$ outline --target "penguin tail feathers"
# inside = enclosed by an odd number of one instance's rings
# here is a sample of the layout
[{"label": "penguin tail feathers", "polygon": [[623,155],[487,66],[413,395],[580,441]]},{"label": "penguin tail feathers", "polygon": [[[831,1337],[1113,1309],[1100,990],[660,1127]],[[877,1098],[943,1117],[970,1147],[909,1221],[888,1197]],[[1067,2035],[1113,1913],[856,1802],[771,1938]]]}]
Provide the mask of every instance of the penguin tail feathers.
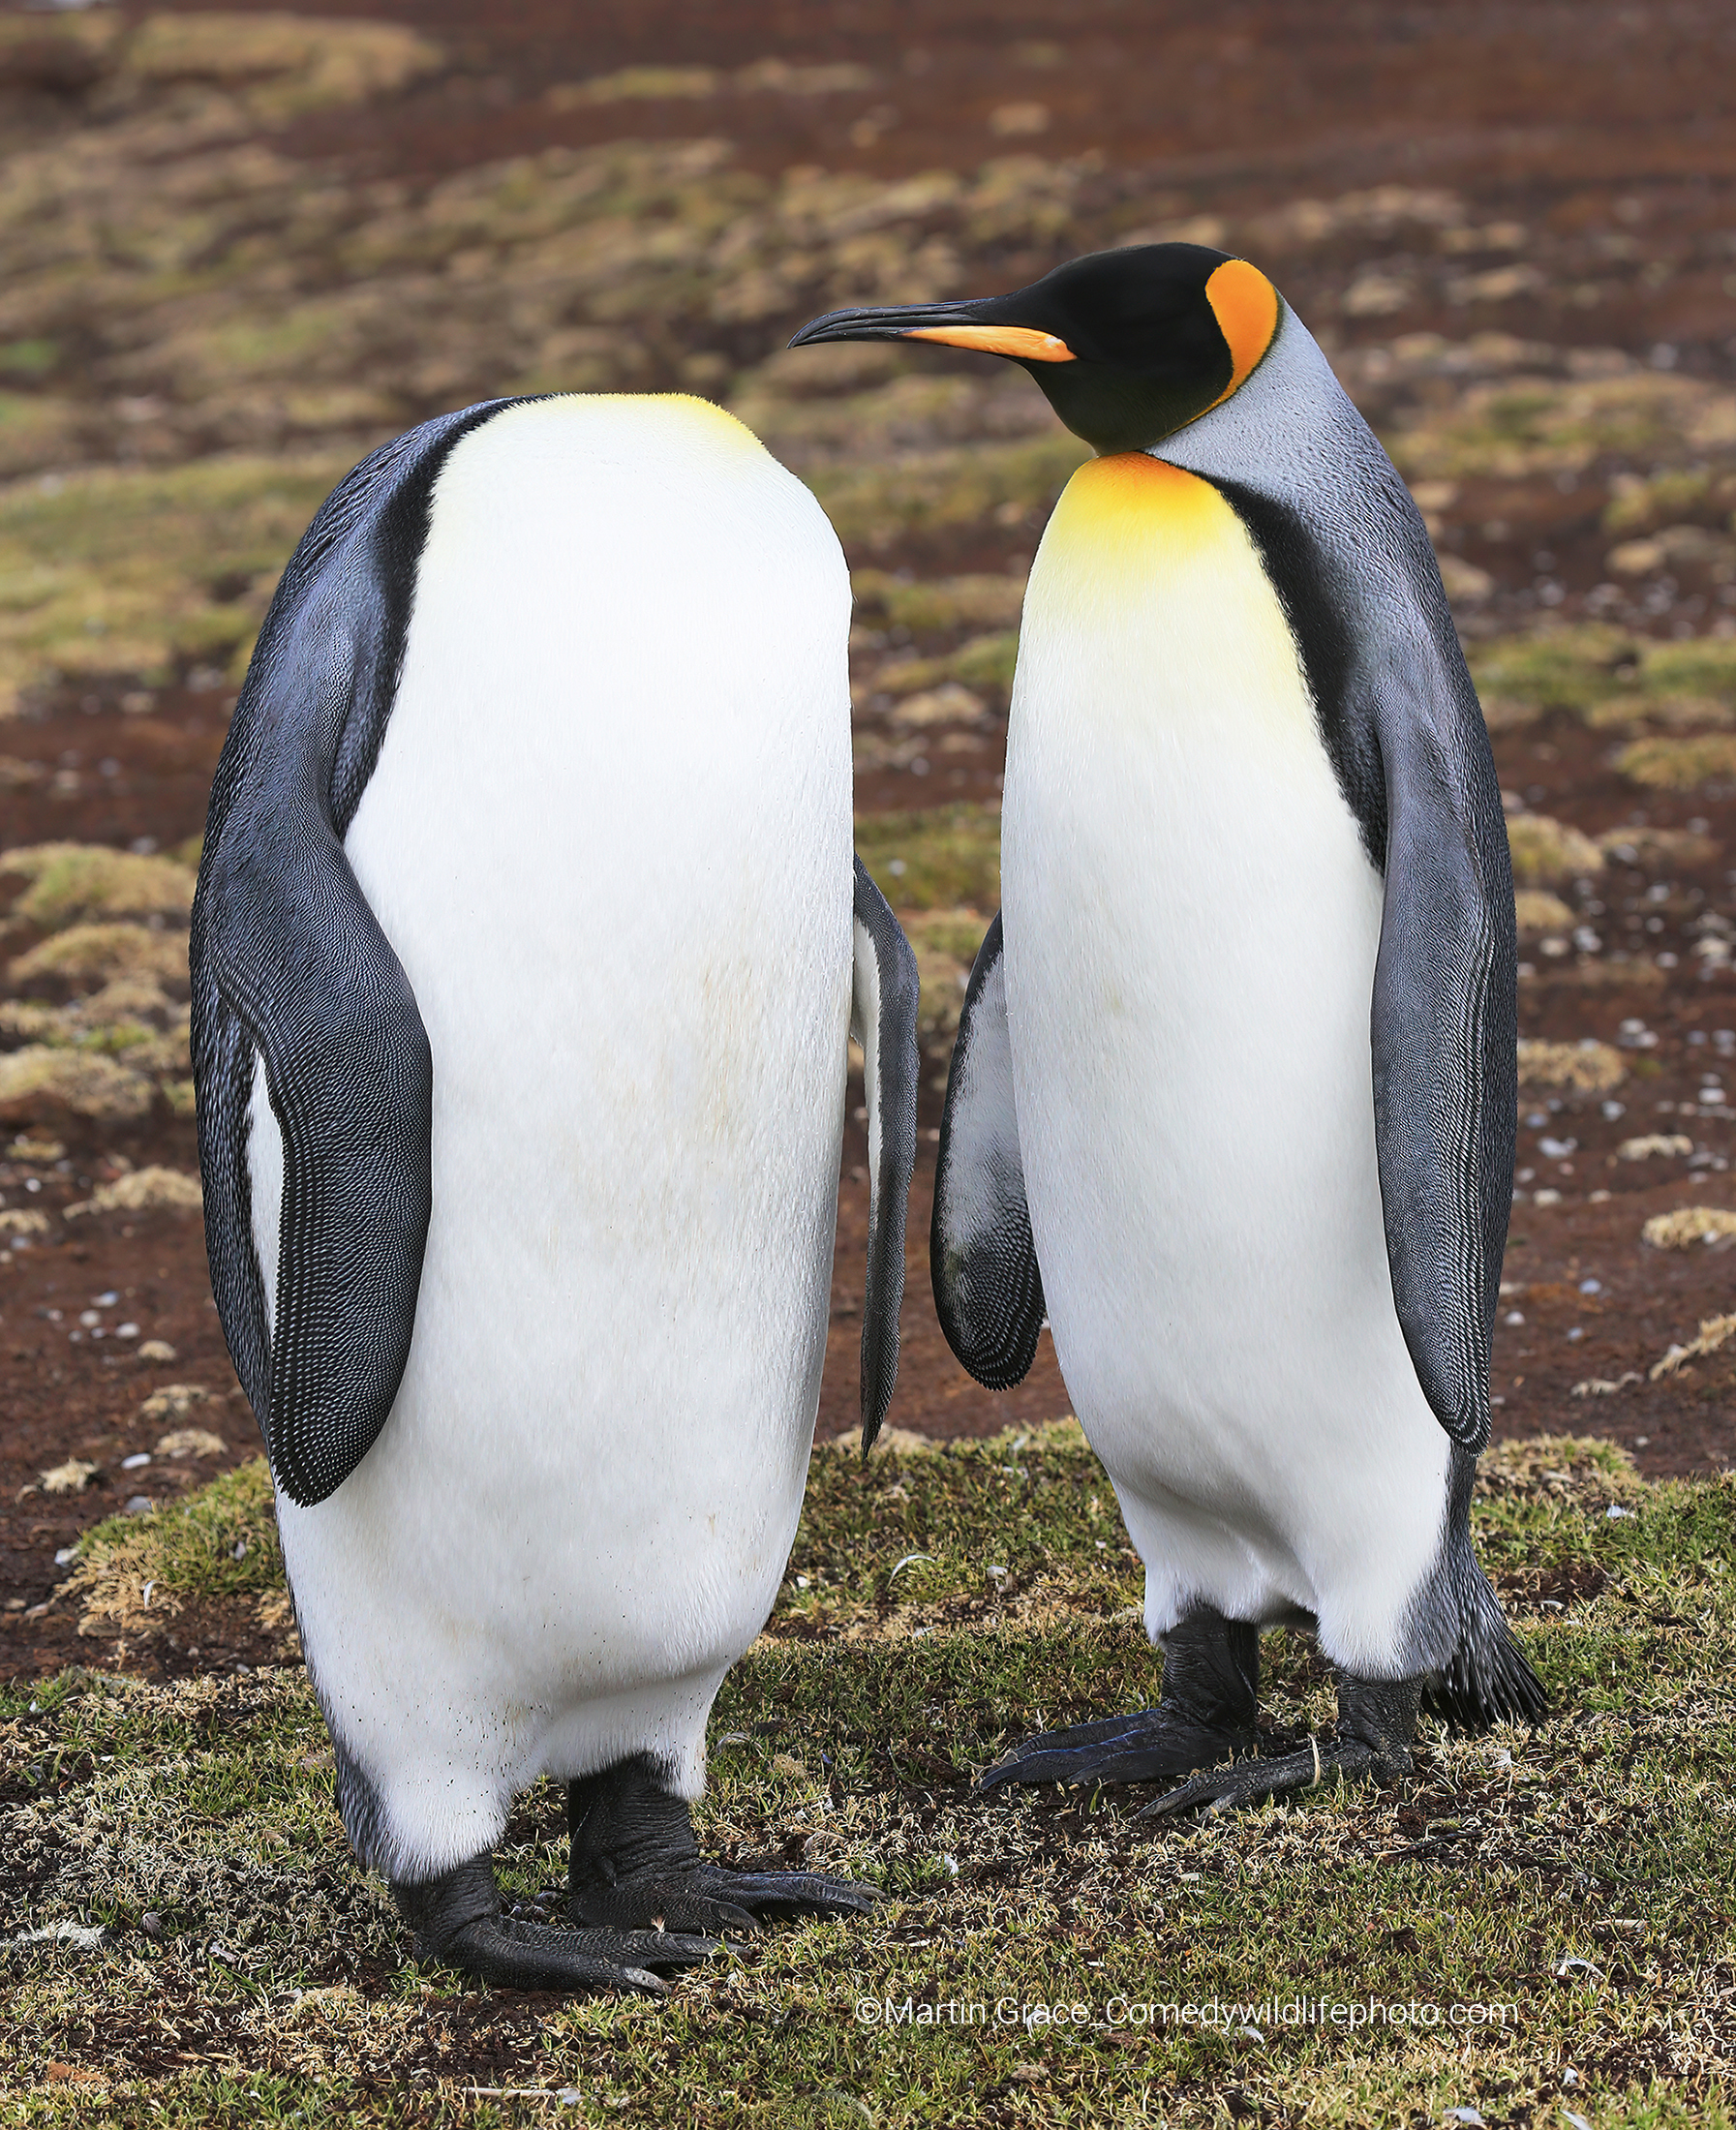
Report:
[{"label": "penguin tail feathers", "polygon": [[1425,1678],[1421,1708],[1457,1728],[1482,1733],[1501,1720],[1534,1724],[1549,1712],[1549,1701],[1544,1688],[1513,1637],[1492,1588],[1478,1571],[1465,1630],[1446,1664]]}]

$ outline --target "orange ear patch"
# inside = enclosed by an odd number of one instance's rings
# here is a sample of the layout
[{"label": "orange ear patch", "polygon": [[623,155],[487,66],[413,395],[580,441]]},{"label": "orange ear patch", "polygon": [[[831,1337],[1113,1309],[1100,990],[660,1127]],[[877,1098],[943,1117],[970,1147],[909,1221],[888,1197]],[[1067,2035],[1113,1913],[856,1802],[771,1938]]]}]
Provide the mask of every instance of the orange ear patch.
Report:
[{"label": "orange ear patch", "polygon": [[1214,270],[1206,282],[1205,291],[1232,355],[1233,373],[1229,383],[1214,405],[1220,404],[1241,385],[1269,347],[1277,326],[1279,312],[1278,293],[1264,273],[1246,261],[1232,259]]},{"label": "orange ear patch", "polygon": [[1026,360],[1067,362],[1077,358],[1061,338],[1030,327],[962,324],[911,329],[898,337],[918,339]]}]

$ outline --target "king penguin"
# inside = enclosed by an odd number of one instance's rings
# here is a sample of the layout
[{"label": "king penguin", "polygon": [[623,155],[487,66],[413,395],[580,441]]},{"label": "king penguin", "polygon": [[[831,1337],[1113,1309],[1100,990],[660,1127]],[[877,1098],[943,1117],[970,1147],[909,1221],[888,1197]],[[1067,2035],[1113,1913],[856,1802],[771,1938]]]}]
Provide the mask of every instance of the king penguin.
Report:
[{"label": "king penguin", "polygon": [[[1310,335],[1255,264],[1202,246],[1164,243],[1081,258],[1017,293],[979,301],[833,313],[804,327],[796,343],[908,337],[998,354],[1025,365],[1063,421],[1098,451],[1068,484],[1044,533],[1026,593],[1009,730],[1002,824],[1003,903],[973,967],[946,1096],[930,1246],[936,1306],[954,1353],[990,1388],[1023,1377],[1046,1313],[1075,1410],[1112,1479],[1146,1576],[1145,1622],[1166,1658],[1157,1707],[1028,1739],[983,1781],[1162,1780],[1152,1811],[1247,1804],[1323,1780],[1406,1771],[1420,1705],[1470,1727],[1540,1714],[1544,1697],[1474,1555],[1468,1512],[1477,1456],[1487,1439],[1490,1338],[1510,1198],[1515,1121],[1516,945],[1509,858],[1492,752],[1419,513]],[[1310,1625],[1337,1681],[1336,1731],[1294,1751],[1255,1758],[1258,1637],[1274,1623]]]},{"label": "king penguin", "polygon": [[[424,1951],[495,1984],[644,1991],[766,1916],[864,1910],[869,1889],[810,1873],[739,1873],[701,1862],[690,1823],[714,1696],[770,1612],[798,1525],[825,1353],[850,1028],[866,1053],[872,1196],[863,1349],[864,1428],[871,1438],[894,1387],[917,1077],[915,958],[852,850],[846,566],[814,498],[730,415],[689,397],[563,396],[492,402],[427,423],[366,458],[320,509],[273,598],[216,774],[193,921],[194,1039],[209,1261],[224,1331],[269,1452],[286,1564],[310,1677],[334,1743],[341,1817],[359,1861],[384,1874]],[[503,1917],[491,1856],[517,1792],[544,1775],[568,1783],[570,1928]]]}]

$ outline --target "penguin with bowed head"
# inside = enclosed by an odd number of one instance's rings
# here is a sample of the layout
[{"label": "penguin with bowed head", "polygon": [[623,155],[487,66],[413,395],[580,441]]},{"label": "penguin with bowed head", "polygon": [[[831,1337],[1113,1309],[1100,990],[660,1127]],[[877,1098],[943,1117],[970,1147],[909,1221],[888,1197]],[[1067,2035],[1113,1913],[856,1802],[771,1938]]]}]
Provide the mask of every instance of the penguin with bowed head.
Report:
[{"label": "penguin with bowed head", "polygon": [[[837,312],[805,326],[795,343],[904,337],[997,354],[1023,364],[1064,422],[1098,451],[1072,478],[1045,532],[1026,593],[1009,730],[1002,824],[1003,904],[974,964],[946,1095],[930,1248],[936,1306],[954,1353],[990,1388],[1021,1380],[1047,1315],[1074,1408],[1112,1478],[1146,1574],[1146,1627],[1166,1655],[1157,1707],[1032,1737],[987,1772],[982,1783],[1157,1780],[1171,1786],[1146,1810],[1242,1805],[1337,1778],[1405,1772],[1420,1707],[1471,1728],[1538,1716],[1545,1699],[1474,1555],[1468,1512],[1476,1463],[1489,1432],[1488,1354],[1510,1198],[1515,1121],[1516,949],[1510,865],[1492,753],[1421,517],[1310,335],[1257,266],[1203,246],[1166,243],[1081,258],[1016,293],[979,301]],[[1255,1754],[1259,1632],[1274,1623],[1309,1624],[1337,1679],[1337,1728],[1295,1752]]]},{"label": "penguin with bowed head", "polygon": [[[866,1053],[872,1193],[861,1375],[865,1436],[872,1440],[895,1383],[917,1073],[915,958],[852,850],[847,569],[813,497],[732,417],[692,398],[561,396],[491,402],[423,425],[364,460],[317,514],[273,599],[216,775],[193,923],[194,1037],[209,1259],[223,1328],[268,1448],[287,1567],[310,1677],[335,1744],[339,1811],[359,1860],[385,1876],[424,1950],[495,1984],[666,1990],[663,1979],[767,1916],[866,1910],[871,1890],[819,1874],[737,1872],[701,1862],[690,1823],[713,1698],[772,1608],[799,1519],[826,1345],[849,1032]],[[543,1775],[569,1784],[569,1928],[503,1917],[491,1859],[516,1794]]]}]

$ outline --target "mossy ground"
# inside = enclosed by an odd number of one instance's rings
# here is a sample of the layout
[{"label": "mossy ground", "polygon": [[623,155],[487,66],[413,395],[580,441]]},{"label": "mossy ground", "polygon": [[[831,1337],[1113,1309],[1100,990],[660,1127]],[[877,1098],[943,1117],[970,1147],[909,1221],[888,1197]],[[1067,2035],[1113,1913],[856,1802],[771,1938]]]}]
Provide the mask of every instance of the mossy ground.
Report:
[{"label": "mossy ground", "polygon": [[[1736,1924],[1725,1684],[1736,1650],[1736,1487],[1726,1480],[1645,1485],[1607,1445],[1552,1439],[1493,1453],[1475,1508],[1481,1552],[1557,1704],[1545,1727],[1464,1741],[1428,1727],[1415,1776],[1386,1792],[1334,1791],[1235,1819],[1142,1826],[1132,1790],[973,1801],[967,1778],[1029,1727],[1146,1703],[1158,1672],[1139,1616],[1140,1577],[1104,1477],[1071,1422],[973,1446],[819,1455],[777,1612],[718,1700],[700,1838],[713,1855],[809,1864],[878,1882],[887,1900],[869,1922],[783,1928],[682,1983],[667,2003],[487,1994],[412,1960],[384,1890],[355,1871],[332,1810],[330,1750],[299,1665],[162,1687],[76,1672],[2,1703],[10,1887],[4,2028],[12,2117],[21,2123],[402,2122],[886,2124],[1439,2121],[1447,2108],[1476,2108],[1487,2123],[1726,2121]],[[153,1601],[281,1602],[267,1485],[259,1470],[228,1478],[170,1514],[92,1534],[77,1574],[93,1604],[154,1585]],[[523,1801],[503,1848],[508,1897],[527,1900],[563,1871],[562,1802],[547,1784]],[[1281,1732],[1329,1719],[1330,1685],[1306,1642],[1268,1636],[1264,1718]],[[1149,2005],[1205,2006],[1205,2024],[1165,2024]]]}]

